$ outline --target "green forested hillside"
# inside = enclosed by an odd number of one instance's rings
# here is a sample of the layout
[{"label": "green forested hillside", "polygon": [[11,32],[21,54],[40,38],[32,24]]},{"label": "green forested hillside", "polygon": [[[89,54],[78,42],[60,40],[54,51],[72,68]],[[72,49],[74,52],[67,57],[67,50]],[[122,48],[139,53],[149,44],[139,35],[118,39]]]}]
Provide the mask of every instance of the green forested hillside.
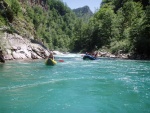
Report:
[{"label": "green forested hillside", "polygon": [[82,19],[77,17],[71,9],[67,6],[60,0],[40,0],[41,3],[37,2],[39,0],[34,0],[35,2],[29,2],[32,0],[0,0],[0,28],[2,29],[0,32],[6,31],[10,33],[17,33],[27,38],[32,38],[33,36],[35,40],[43,41],[46,46],[51,49],[59,50],[64,51],[81,52],[104,49],[113,53],[117,53],[121,50],[124,53],[130,53],[141,56],[144,58],[150,57],[150,0],[102,0],[101,6],[99,10],[89,19],[88,23]]},{"label": "green forested hillside", "polygon": [[75,48],[79,50],[82,48],[86,51],[95,49],[95,47],[102,49],[100,48],[106,49],[112,52],[112,53],[116,53],[121,50],[122,52],[127,53],[131,53],[133,54],[143,56],[141,57],[146,58],[150,57],[150,1],[148,0],[103,0],[101,6],[100,10],[99,10],[85,27],[80,31],[81,33],[78,40],[75,41],[76,45]]},{"label": "green forested hillside", "polygon": [[69,51],[71,47],[70,46],[71,41],[74,36],[74,26],[78,20],[77,18],[70,8],[65,5],[64,3],[59,0],[40,0],[43,2],[39,4],[39,0],[34,0],[36,1],[31,2],[31,0],[1,0],[0,7],[0,27],[3,28],[8,28],[3,30],[12,33],[16,32],[17,33],[25,37],[31,38],[32,37],[37,40],[39,41],[43,41],[46,46],[51,49],[66,51]]},{"label": "green forested hillside", "polygon": [[89,20],[93,15],[92,11],[90,10],[89,6],[83,6],[85,7],[76,8],[78,9],[73,9],[73,11],[76,15],[78,17],[81,19],[83,19],[84,22],[88,22]]}]

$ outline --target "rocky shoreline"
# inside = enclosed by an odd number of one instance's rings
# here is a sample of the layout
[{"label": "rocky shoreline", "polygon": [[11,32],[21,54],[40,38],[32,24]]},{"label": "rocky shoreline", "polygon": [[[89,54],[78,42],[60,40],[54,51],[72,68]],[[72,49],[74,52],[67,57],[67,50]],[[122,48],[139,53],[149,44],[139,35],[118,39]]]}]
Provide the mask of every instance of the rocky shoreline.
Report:
[{"label": "rocky shoreline", "polygon": [[[22,59],[24,60],[41,59],[46,59],[49,55],[50,54],[48,49],[44,46],[44,44],[37,41],[33,39],[31,39],[25,38],[17,34],[13,34],[5,33],[1,36],[0,35],[1,40],[0,45],[0,62],[5,62],[5,60],[18,60]],[[149,57],[145,56],[129,54],[125,54],[121,52],[119,52],[116,54],[111,54],[110,52],[106,52],[98,51],[98,57],[113,58],[125,59],[140,60],[150,60]],[[57,51],[53,53],[56,54],[64,54],[62,53]]]},{"label": "rocky shoreline", "polygon": [[3,56],[5,60],[9,60],[26,59],[44,59],[48,57],[49,53],[48,49],[41,43],[32,42],[32,39],[23,38],[23,37],[17,34],[12,34],[4,33],[4,35],[0,37],[1,39],[1,46],[0,48],[3,53]]}]

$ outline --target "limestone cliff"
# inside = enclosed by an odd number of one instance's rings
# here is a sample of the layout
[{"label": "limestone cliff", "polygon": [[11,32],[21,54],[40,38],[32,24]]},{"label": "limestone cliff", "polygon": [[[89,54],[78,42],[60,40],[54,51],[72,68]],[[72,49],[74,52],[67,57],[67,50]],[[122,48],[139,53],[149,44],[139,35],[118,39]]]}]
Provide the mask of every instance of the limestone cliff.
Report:
[{"label": "limestone cliff", "polygon": [[1,32],[0,38],[1,42],[0,43],[1,48],[3,51],[4,56],[5,60],[22,59],[35,59],[46,58],[49,54],[48,50],[44,47],[45,46],[41,44],[34,42],[36,43],[32,43],[31,40],[24,38],[21,36],[17,34],[10,34],[6,33],[2,34]]}]

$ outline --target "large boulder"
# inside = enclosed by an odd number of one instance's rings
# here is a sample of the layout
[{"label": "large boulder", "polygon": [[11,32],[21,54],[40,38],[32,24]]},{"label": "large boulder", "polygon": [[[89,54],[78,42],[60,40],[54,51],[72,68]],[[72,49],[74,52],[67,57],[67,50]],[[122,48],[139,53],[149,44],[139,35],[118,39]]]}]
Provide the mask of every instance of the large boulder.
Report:
[{"label": "large boulder", "polygon": [[21,55],[18,53],[17,54],[14,50],[14,52],[12,52],[12,55],[14,59],[22,59]]},{"label": "large boulder", "polygon": [[5,60],[13,60],[14,59],[12,55],[10,54],[8,54],[4,56]]},{"label": "large boulder", "polygon": [[47,58],[49,54],[48,50],[41,45],[42,44],[35,43],[33,42],[32,44],[31,40],[27,39],[28,38],[23,38],[23,37],[17,34],[11,34],[5,33],[3,37],[2,36],[2,41],[0,43],[3,41],[3,45],[5,45],[5,58],[6,60],[17,59],[36,59]]}]

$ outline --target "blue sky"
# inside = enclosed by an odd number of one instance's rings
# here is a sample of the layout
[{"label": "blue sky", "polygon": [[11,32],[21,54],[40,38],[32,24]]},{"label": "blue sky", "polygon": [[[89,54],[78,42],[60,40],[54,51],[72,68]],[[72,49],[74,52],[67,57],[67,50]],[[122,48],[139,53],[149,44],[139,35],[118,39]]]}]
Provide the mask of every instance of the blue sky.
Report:
[{"label": "blue sky", "polygon": [[89,6],[91,10],[93,13],[98,9],[100,8],[100,3],[103,1],[101,0],[62,0],[63,2],[67,4],[67,6],[71,8],[72,9],[74,9],[85,6],[85,5]]}]

